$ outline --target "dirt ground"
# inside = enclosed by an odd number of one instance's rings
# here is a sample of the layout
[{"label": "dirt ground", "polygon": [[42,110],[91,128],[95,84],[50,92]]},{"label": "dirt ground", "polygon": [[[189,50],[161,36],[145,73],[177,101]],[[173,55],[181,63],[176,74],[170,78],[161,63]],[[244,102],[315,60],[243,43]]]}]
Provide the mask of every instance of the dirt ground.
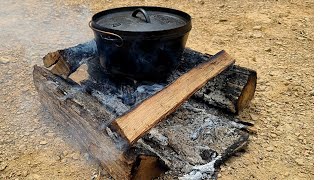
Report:
[{"label": "dirt ground", "polygon": [[235,57],[237,64],[254,69],[258,72],[258,84],[255,98],[249,108],[240,115],[246,119],[254,123],[258,131],[257,135],[252,135],[247,149],[243,152],[238,153],[222,166],[219,176],[221,180],[242,179],[313,179],[313,100],[314,96],[313,87],[313,40],[314,34],[313,29],[314,15],[312,0],[250,0],[246,1],[226,0],[211,1],[207,0],[137,0],[133,1],[97,0],[90,1],[80,0],[8,0],[0,2],[0,163],[0,179],[94,179],[100,171],[99,166],[85,153],[80,153],[72,139],[67,134],[61,134],[51,117],[40,105],[32,80],[32,66],[36,64],[41,65],[43,56],[48,52],[67,47],[90,40],[93,35],[87,24],[93,14],[98,11],[108,8],[131,5],[149,5],[164,6],[179,9],[189,13],[193,18],[193,28],[189,36],[187,46],[196,50],[213,54],[222,49]]}]

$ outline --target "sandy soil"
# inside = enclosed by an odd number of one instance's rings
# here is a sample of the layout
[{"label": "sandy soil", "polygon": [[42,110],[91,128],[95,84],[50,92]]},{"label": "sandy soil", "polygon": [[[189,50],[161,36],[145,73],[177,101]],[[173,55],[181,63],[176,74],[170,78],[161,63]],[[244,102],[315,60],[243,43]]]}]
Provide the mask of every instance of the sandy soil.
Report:
[{"label": "sandy soil", "polygon": [[93,14],[100,10],[113,7],[132,5],[153,5],[170,7],[180,9],[189,13],[193,18],[193,28],[190,34],[187,46],[199,51],[213,54],[223,48],[237,59],[237,64],[257,70],[258,74],[258,85],[256,95],[249,108],[239,116],[254,123],[258,131],[258,135],[252,135],[247,150],[239,153],[223,165],[219,176],[221,180],[241,179],[313,179],[313,50],[313,20],[313,0],[295,0],[282,1],[272,0],[254,0],[244,1],[218,0],[214,2],[207,0],[172,0],[128,1],[96,0],[92,1],[78,0],[55,1],[39,0],[8,0],[0,2],[0,136],[0,179],[88,179],[96,177],[100,169],[90,158],[88,154],[78,152],[76,146],[68,135],[60,133],[59,128],[52,121],[51,117],[40,105],[32,81],[32,65],[42,63],[41,59],[47,52],[71,46],[91,39],[93,35],[87,24]]}]

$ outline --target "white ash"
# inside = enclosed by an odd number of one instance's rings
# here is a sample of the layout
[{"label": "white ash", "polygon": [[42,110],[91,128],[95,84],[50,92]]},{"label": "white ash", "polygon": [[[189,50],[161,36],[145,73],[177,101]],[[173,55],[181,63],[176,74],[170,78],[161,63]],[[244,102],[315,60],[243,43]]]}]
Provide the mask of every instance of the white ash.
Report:
[{"label": "white ash", "polygon": [[75,86],[71,88],[67,91],[62,92],[66,95],[62,97],[57,98],[61,101],[64,101],[68,99],[74,99],[74,97],[75,97],[77,93],[82,92],[84,92],[84,88],[79,86]]},{"label": "white ash", "polygon": [[151,85],[142,85],[138,86],[133,94],[133,95],[135,98],[135,105],[139,103],[149,97],[155,94],[164,88],[164,86],[159,84],[153,84]]},{"label": "white ash", "polygon": [[242,124],[232,121],[228,122],[230,123],[230,125],[238,129],[243,129],[247,127],[246,125]]},{"label": "white ash", "polygon": [[154,84],[152,85],[144,85],[138,86],[136,90],[137,92],[143,94],[141,93],[146,93],[153,94],[163,89],[165,87],[162,85],[158,84]]},{"label": "white ash", "polygon": [[201,165],[199,165],[193,166],[191,172],[188,173],[183,176],[178,178],[180,180],[196,180],[211,179],[215,179],[215,175],[214,177],[215,171],[215,165],[216,161],[221,159],[221,156],[218,156],[211,161],[211,162]]},{"label": "white ash", "polygon": [[115,93],[118,98],[122,100],[122,103],[126,105],[131,107],[135,106],[144,100],[158,92],[164,88],[164,86],[160,84],[152,84],[150,85],[144,84],[135,87],[128,85],[122,85],[119,87],[118,88],[116,93]]},{"label": "white ash", "polygon": [[[190,135],[191,140],[196,140],[199,136],[201,134],[206,134],[207,130],[209,134],[210,133],[213,133],[210,130],[219,126],[220,126],[221,121],[222,119],[214,115],[206,113],[202,110],[201,112],[200,110],[200,114],[204,114],[206,116],[202,116],[206,119],[204,119],[204,123],[198,128]],[[235,122],[230,121],[227,123],[230,123],[233,127],[237,128],[241,126],[242,125]],[[196,109],[198,108],[194,108],[192,109]]]},{"label": "white ash", "polygon": [[193,140],[196,140],[199,136],[206,128],[211,129],[213,128],[214,124],[212,120],[208,118],[207,117],[204,121],[204,123],[200,126],[202,127],[200,127],[193,132],[190,137],[192,141]]},{"label": "white ash", "polygon": [[122,103],[121,99],[118,98],[114,96],[109,96],[98,91],[94,90],[93,92],[92,90],[92,96],[96,97],[106,108],[114,112],[115,112],[116,115],[119,116],[123,114],[129,110],[130,108],[124,104]]},{"label": "white ash", "polygon": [[187,103],[183,103],[182,107],[188,110],[195,112],[195,113],[206,112],[206,110],[204,109],[197,108],[191,105],[192,104],[185,102]]},{"label": "white ash", "polygon": [[152,128],[148,134],[147,134],[145,138],[149,139],[156,142],[161,145],[163,146],[167,146],[168,144],[168,138],[162,134],[160,133],[159,132],[157,128],[153,128],[153,130]]}]

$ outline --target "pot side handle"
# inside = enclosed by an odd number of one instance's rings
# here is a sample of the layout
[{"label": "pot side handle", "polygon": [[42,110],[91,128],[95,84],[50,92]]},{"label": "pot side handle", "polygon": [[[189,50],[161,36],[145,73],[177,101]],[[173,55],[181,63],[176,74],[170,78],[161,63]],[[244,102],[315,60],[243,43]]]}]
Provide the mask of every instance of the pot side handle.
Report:
[{"label": "pot side handle", "polygon": [[[104,40],[106,41],[110,41],[114,42],[114,44],[118,47],[124,46],[123,45],[123,39],[120,35],[113,33],[97,29],[92,26],[92,21],[90,21],[88,25],[89,25],[89,26],[92,30],[100,33],[100,37]],[[102,36],[105,35],[106,37]]]}]

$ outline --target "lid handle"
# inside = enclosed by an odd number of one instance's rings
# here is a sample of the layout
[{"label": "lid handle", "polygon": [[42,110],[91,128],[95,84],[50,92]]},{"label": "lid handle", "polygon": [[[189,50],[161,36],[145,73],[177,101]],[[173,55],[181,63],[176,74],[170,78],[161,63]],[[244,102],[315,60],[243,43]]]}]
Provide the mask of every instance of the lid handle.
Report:
[{"label": "lid handle", "polygon": [[146,11],[144,9],[140,8],[139,8],[135,10],[134,10],[132,14],[133,17],[138,17],[136,16],[137,14],[137,13],[141,12],[144,16],[147,23],[151,23],[150,18]]}]

